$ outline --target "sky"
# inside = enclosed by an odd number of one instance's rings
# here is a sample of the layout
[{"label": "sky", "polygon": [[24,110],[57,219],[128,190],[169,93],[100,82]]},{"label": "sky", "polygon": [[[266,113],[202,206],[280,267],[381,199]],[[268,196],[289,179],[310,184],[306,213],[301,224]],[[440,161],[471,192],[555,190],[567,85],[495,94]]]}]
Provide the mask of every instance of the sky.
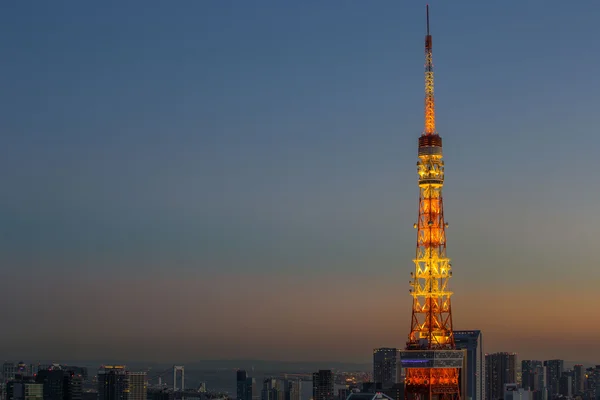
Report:
[{"label": "sky", "polygon": [[[0,154],[0,283],[0,359],[132,359],[181,362],[208,359],[243,359],[369,361],[374,347],[404,346],[410,326],[409,278],[417,239],[413,225],[417,216],[417,139],[423,128],[423,53],[426,2],[418,0],[248,1],[107,1],[100,3],[67,0],[60,2],[3,2],[0,6]],[[454,328],[483,330],[485,352],[514,351],[522,358],[600,361],[600,320],[595,313],[600,277],[597,258],[600,190],[597,162],[600,82],[597,78],[600,3],[595,0],[563,0],[430,1],[436,86],[437,128],[444,141],[446,180],[444,195],[449,255],[452,259]]]}]

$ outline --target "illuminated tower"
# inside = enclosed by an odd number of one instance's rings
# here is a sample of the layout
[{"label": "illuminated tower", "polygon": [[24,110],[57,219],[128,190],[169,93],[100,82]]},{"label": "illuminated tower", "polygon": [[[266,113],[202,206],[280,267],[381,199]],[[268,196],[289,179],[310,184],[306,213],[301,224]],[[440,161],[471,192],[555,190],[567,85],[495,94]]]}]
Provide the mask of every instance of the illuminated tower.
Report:
[{"label": "illuminated tower", "polygon": [[446,255],[446,238],[445,229],[447,225],[444,220],[442,194],[444,178],[444,164],[442,156],[442,140],[436,131],[435,118],[434,83],[432,56],[432,38],[429,32],[429,11],[427,5],[427,33],[425,41],[425,128],[419,139],[417,170],[419,177],[419,188],[420,192],[418,221],[414,226],[417,230],[417,241],[415,262],[415,271],[411,273],[410,290],[413,300],[411,327],[406,348],[401,354],[402,366],[406,368],[405,379],[405,399],[429,400],[427,399],[453,400],[460,399],[459,378],[459,370],[462,366],[464,352],[455,349],[450,298],[453,293],[449,291],[448,283],[452,274],[450,262]]}]

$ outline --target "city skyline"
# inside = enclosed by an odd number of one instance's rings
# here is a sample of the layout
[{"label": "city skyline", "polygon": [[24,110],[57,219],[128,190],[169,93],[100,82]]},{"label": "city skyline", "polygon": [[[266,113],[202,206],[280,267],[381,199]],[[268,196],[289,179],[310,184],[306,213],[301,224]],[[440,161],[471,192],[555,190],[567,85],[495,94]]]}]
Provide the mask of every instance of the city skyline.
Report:
[{"label": "city skyline", "polygon": [[[415,232],[417,139],[422,131],[424,2],[406,4],[395,2],[285,5],[265,0],[259,6],[195,3],[176,8],[150,0],[145,8],[112,2],[96,5],[68,2],[70,6],[11,4],[0,15],[5,36],[10,38],[1,61],[9,79],[0,95],[3,108],[5,195],[1,199],[0,279],[11,284],[0,293],[2,321],[12,330],[0,332],[0,353],[7,358],[141,358],[150,347],[153,360],[231,358],[368,361],[374,347],[404,347],[410,320],[409,274],[413,267]],[[600,346],[592,341],[600,332],[600,321],[590,320],[585,307],[573,307],[573,295],[566,287],[577,287],[577,303],[592,303],[600,274],[592,260],[595,226],[595,130],[596,82],[581,71],[599,58],[587,48],[600,34],[593,29],[600,5],[586,0],[574,7],[559,1],[504,2],[490,5],[470,0],[457,5],[431,1],[435,54],[438,130],[444,141],[446,167],[445,214],[448,225],[448,255],[453,261],[454,329],[484,331],[486,352],[509,351],[524,359],[562,359],[593,363],[600,358]],[[44,324],[44,337],[37,335],[38,324]]]}]

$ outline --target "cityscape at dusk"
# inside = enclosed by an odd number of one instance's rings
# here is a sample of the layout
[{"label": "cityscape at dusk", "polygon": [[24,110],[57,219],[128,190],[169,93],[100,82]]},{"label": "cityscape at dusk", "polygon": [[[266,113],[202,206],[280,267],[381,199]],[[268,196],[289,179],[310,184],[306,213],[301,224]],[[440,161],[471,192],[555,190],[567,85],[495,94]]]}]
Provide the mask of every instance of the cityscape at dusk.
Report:
[{"label": "cityscape at dusk", "polygon": [[4,83],[0,93],[4,189],[0,201],[0,291],[2,331],[0,335],[0,400],[523,400],[600,399],[600,314],[594,310],[600,276],[594,257],[599,192],[596,155],[600,84],[591,71],[600,60],[593,46],[600,38],[595,25],[600,15],[600,2],[592,0],[420,1],[283,1],[65,2],[5,2],[0,13]]}]

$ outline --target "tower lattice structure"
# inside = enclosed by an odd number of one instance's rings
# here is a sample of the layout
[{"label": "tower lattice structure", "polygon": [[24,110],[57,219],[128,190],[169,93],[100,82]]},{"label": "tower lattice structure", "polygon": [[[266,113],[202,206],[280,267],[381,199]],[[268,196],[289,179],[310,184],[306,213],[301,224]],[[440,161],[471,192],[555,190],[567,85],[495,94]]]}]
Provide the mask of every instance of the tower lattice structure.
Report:
[{"label": "tower lattice structure", "polygon": [[426,399],[460,400],[459,374],[464,354],[456,350],[453,333],[451,303],[451,292],[448,285],[452,274],[450,261],[446,254],[446,224],[444,219],[442,191],[444,180],[444,163],[442,155],[442,140],[436,130],[434,90],[434,77],[432,57],[432,37],[429,31],[429,9],[427,5],[427,34],[425,40],[425,113],[424,130],[418,141],[418,158],[417,167],[420,196],[418,221],[414,226],[417,230],[417,241],[415,262],[415,271],[411,272],[410,291],[413,298],[411,328],[406,348],[402,355],[402,364],[405,369],[405,399],[428,400]]}]

